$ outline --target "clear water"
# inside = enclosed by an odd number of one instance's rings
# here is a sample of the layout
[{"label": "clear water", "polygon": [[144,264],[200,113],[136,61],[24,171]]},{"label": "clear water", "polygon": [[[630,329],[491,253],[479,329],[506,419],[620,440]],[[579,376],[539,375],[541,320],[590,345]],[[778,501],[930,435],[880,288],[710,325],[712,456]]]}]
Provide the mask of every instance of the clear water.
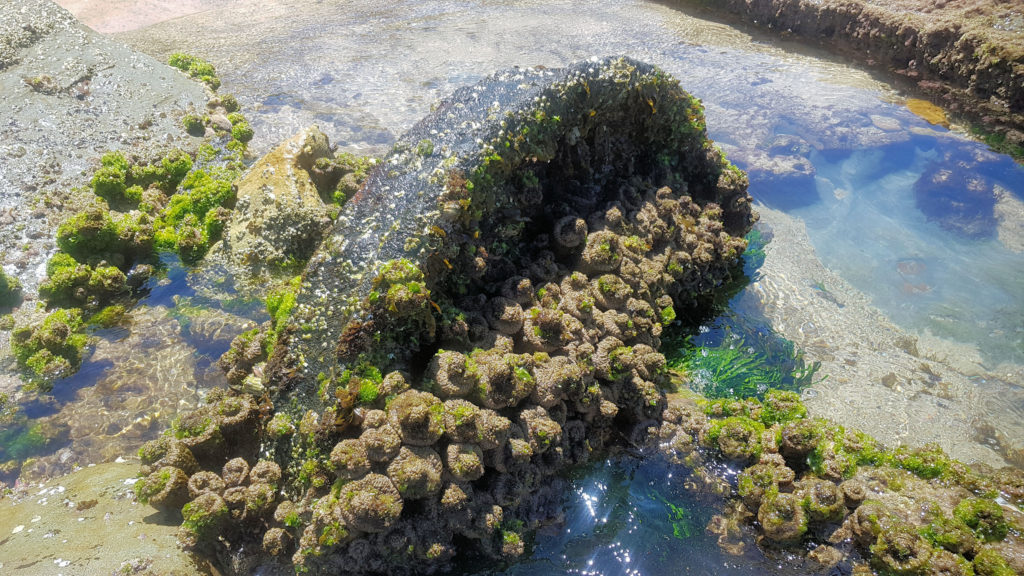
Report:
[{"label": "clear water", "polygon": [[754,546],[751,533],[746,536],[743,556],[727,557],[719,551],[715,535],[704,530],[713,514],[721,510],[723,499],[687,488],[685,471],[656,457],[646,458],[621,456],[588,466],[574,473],[567,495],[563,521],[539,532],[526,559],[503,569],[487,569],[469,572],[477,576],[504,574],[508,576],[533,575],[623,576],[702,575],[815,574],[814,570],[782,555],[768,557]]},{"label": "clear water", "polygon": [[[661,65],[704,102],[711,135],[740,166],[751,169],[753,197],[802,220],[819,259],[907,332],[933,334],[977,349],[984,370],[1002,369],[1002,379],[975,374],[972,381],[1015,410],[1024,405],[1020,365],[1024,362],[1024,254],[1012,251],[994,230],[966,237],[934,219],[955,215],[953,208],[927,218],[914,200],[914,185],[922,175],[969,160],[963,171],[999,184],[1011,200],[1024,200],[1023,171],[1003,156],[975,163],[985,148],[918,118],[902,106],[899,94],[867,74],[831,58],[692,17],[670,6],[637,0],[461,1],[336,1],[208,2],[208,10],[120,36],[139,49],[163,55],[183,47],[216,63],[226,91],[236,93],[258,132],[252,147],[260,154],[309,123],[318,123],[335,142],[352,151],[381,151],[425,113],[436,99],[493,71],[515,65],[559,66],[586,57],[623,53]],[[722,553],[703,528],[720,503],[685,489],[674,471],[661,461],[621,458],[580,471],[566,495],[565,522],[537,535],[528,558],[506,570],[515,574],[726,574],[803,573],[784,558],[765,558],[749,545],[750,556],[732,557]],[[177,412],[193,407],[205,390],[224,383],[212,361],[255,312],[244,308],[225,332],[199,330],[174,312],[183,294],[220,312],[236,311],[205,292],[193,293],[204,281],[178,272],[154,291],[130,330],[108,334],[78,376],[61,383],[62,394],[32,414],[66,413],[74,462],[121,456],[164,428]],[[772,162],[790,161],[797,155],[804,179],[778,180],[756,169]],[[739,294],[737,313],[758,317],[755,294]],[[1024,436],[1009,438],[1022,446]]]}]

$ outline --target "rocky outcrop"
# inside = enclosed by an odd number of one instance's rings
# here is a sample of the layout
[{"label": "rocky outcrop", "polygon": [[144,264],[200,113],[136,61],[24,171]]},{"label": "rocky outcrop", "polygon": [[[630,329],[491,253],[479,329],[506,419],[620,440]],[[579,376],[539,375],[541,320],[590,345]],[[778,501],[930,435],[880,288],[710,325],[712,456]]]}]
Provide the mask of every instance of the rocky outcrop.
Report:
[{"label": "rocky outcrop", "polygon": [[[656,426],[664,407],[665,359],[658,351],[662,327],[676,320],[677,310],[700,309],[729,280],[746,245],[742,238],[755,219],[745,177],[707,141],[700,104],[659,69],[625,58],[580,63],[563,70],[513,69],[457,92],[404,136],[349,203],[305,270],[292,318],[280,321],[276,347],[262,372],[265,397],[260,453],[280,467],[281,479],[272,515],[246,513],[235,521],[229,493],[197,496],[186,505],[185,540],[198,551],[219,556],[237,573],[253,569],[252,560],[233,555],[208,535],[220,534],[232,549],[262,547],[264,562],[316,572],[405,573],[441,569],[456,553],[455,542],[466,541],[486,555],[513,559],[524,552],[523,534],[559,515],[560,471],[627,440],[634,442]],[[177,425],[203,469],[189,478],[202,485],[231,486],[228,464],[255,463],[250,441],[238,444],[240,431],[218,436],[221,409],[215,406]],[[153,460],[145,485],[160,495],[173,475]]]},{"label": "rocky outcrop", "polygon": [[930,0],[897,0],[883,3],[860,0],[728,0],[724,2],[699,2],[712,10],[785,34],[818,42],[872,65],[884,66],[909,79],[951,109],[983,123],[994,132],[999,144],[1021,149],[1024,145],[1024,17],[1015,3],[996,0],[978,0],[970,2],[934,2]]},{"label": "rocky outcrop", "polygon": [[321,183],[322,192],[318,189],[313,168],[317,161],[330,160],[332,156],[327,137],[315,125],[294,136],[257,161],[235,184],[237,200],[231,222],[226,226],[221,243],[213,248],[213,257],[221,255],[238,270],[244,272],[242,278],[249,283],[259,282],[306,261],[321,242],[332,221],[332,212],[320,196],[333,192],[333,182]]},{"label": "rocky outcrop", "polygon": [[191,150],[197,145],[180,128],[179,113],[188,108],[204,109],[207,98],[204,88],[161,63],[97,33],[78,23],[71,14],[48,0],[17,0],[5,2],[0,22],[0,109],[5,110],[0,149],[0,226],[7,232],[0,237],[4,268],[22,281],[27,296],[32,296],[45,271],[43,264],[53,248],[53,229],[87,200],[72,191],[88,183],[83,175],[95,165],[101,153],[110,149],[126,150],[130,156],[148,160],[173,147]]},{"label": "rocky outcrop", "polygon": [[[1024,518],[1020,509],[1024,472],[1017,468],[969,467],[948,457],[934,444],[911,450],[905,447],[887,449],[862,433],[821,420],[809,418],[796,393],[769,390],[763,401],[730,399],[709,401],[691,392],[669,395],[661,426],[651,443],[672,461],[692,470],[689,484],[732,493],[736,497],[723,514],[714,516],[707,527],[727,554],[742,555],[749,543],[741,526],[755,525],[757,546],[785,550],[787,554],[806,555],[814,574],[853,564],[853,573],[910,574],[925,576],[981,574],[1018,575],[1024,567],[1024,543],[1019,534]],[[715,471],[724,459],[740,471],[730,486]]]}]

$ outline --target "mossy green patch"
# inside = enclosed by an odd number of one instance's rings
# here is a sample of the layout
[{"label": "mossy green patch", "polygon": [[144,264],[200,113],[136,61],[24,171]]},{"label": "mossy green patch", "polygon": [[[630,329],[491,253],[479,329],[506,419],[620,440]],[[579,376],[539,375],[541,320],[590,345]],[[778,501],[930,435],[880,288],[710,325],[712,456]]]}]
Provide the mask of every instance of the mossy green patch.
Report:
[{"label": "mossy green patch", "polygon": [[220,81],[216,74],[214,66],[208,62],[198,57],[180,52],[175,52],[169,58],[168,63],[172,66],[187,73],[190,76],[208,85],[212,90],[216,91],[220,86]]},{"label": "mossy green patch", "polygon": [[205,124],[203,118],[197,115],[191,114],[187,114],[182,117],[182,126],[188,134],[195,136],[202,136],[205,132]]},{"label": "mossy green patch", "polygon": [[94,326],[101,328],[110,328],[119,325],[123,320],[128,310],[122,305],[112,305],[104,308],[89,318],[88,324]]},{"label": "mossy green patch", "polygon": [[233,124],[231,131],[232,137],[233,139],[242,143],[247,143],[253,139],[254,132],[250,125],[245,120],[237,123]]},{"label": "mossy green patch", "polygon": [[979,552],[975,557],[973,561],[974,572],[976,576],[1016,576],[1017,573],[1011,568],[1006,560],[996,551],[992,549],[986,548]]},{"label": "mossy green patch", "polygon": [[87,342],[87,336],[82,332],[83,322],[81,309],[57,309],[38,324],[16,327],[11,336],[11,346],[19,366],[30,371],[33,376],[48,381],[69,375],[80,365],[84,348]]},{"label": "mossy green patch", "polygon": [[978,538],[986,542],[993,542],[1002,541],[1008,533],[1008,526],[1004,518],[1002,507],[993,500],[976,497],[970,497],[963,500],[954,508],[953,516],[974,531]]},{"label": "mossy green patch", "polygon": [[930,480],[944,476],[951,469],[952,461],[937,444],[929,444],[916,449],[910,449],[906,447],[900,447],[893,451],[890,456],[891,464],[909,471],[921,478]]},{"label": "mossy green patch", "polygon": [[18,279],[9,275],[0,268],[0,309],[8,309],[13,307],[21,302],[22,294],[22,288]]},{"label": "mossy green patch", "polygon": [[199,538],[206,538],[213,537],[215,533],[229,518],[229,510],[225,502],[220,497],[210,493],[206,493],[188,503],[182,509],[182,528],[188,532]]}]

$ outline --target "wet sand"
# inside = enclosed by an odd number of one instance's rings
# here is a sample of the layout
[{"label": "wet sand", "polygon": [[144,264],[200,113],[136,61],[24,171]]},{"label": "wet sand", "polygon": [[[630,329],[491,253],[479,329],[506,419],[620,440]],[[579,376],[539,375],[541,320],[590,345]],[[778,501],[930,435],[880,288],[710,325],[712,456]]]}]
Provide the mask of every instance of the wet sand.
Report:
[{"label": "wet sand", "polygon": [[135,500],[133,488],[138,467],[137,461],[120,461],[85,468],[69,475],[42,483],[20,485],[11,495],[0,500],[0,573],[9,576],[88,576],[118,574],[141,574],[169,576],[202,576],[211,574],[210,570],[178,547],[176,533],[180,519],[168,518]]}]

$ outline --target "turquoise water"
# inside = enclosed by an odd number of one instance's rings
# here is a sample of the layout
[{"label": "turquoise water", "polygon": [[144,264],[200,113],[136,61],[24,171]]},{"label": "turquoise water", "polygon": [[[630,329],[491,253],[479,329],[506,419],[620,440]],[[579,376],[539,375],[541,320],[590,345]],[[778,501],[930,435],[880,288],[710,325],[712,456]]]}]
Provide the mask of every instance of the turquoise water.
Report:
[{"label": "turquoise water", "polygon": [[[1024,197],[1024,170],[1008,158],[988,153],[982,145],[940,135],[935,137],[915,136],[903,143],[873,149],[857,150],[834,160],[821,152],[810,155],[816,169],[816,203],[789,211],[807,224],[808,232],[823,263],[863,292],[897,324],[915,331],[928,330],[937,336],[976,345],[988,367],[1005,362],[1024,364],[1024,253],[1012,251],[998,239],[992,188],[1000,185],[1018,200]],[[936,193],[918,200],[914,187],[940,170],[950,170],[968,179],[986,183],[985,194],[971,195],[966,193],[947,199]],[[922,120],[909,119],[911,126],[926,127]],[[959,181],[954,191],[964,192],[964,181]]]}]

